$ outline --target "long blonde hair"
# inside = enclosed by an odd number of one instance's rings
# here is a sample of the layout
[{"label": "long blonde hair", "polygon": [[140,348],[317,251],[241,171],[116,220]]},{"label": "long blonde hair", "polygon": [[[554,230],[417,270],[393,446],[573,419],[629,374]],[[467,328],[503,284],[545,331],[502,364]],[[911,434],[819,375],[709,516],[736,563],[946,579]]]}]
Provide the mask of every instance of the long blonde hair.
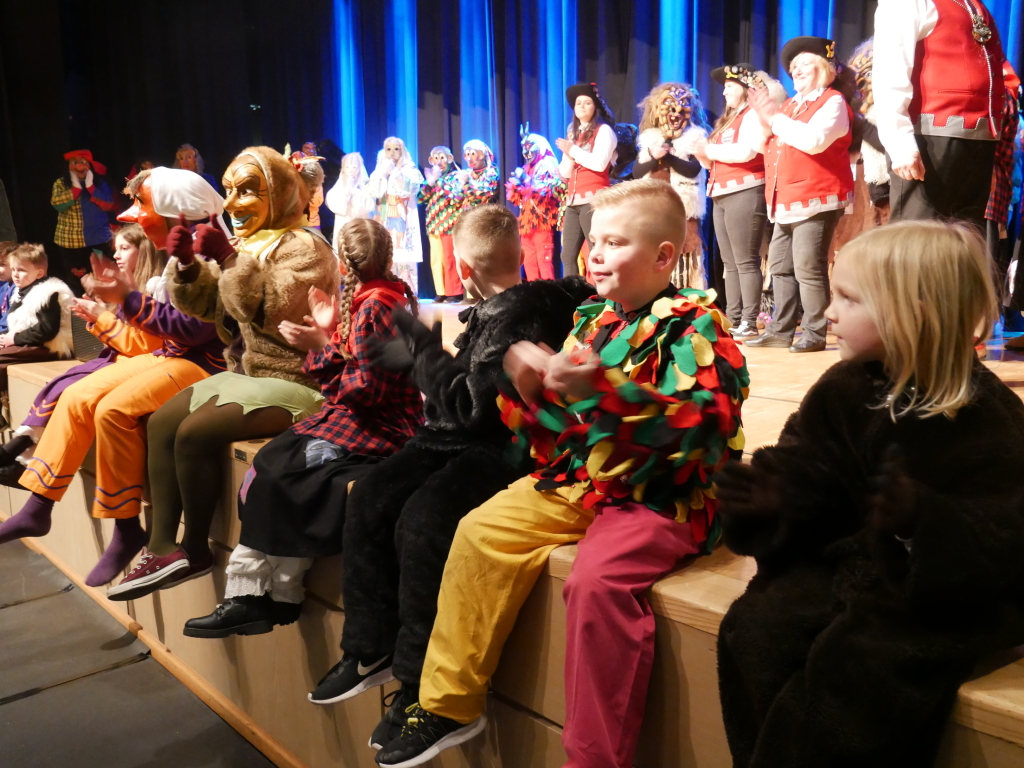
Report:
[{"label": "long blonde hair", "polygon": [[342,353],[347,360],[352,357],[345,346],[351,332],[352,306],[357,284],[381,278],[403,284],[412,315],[418,314],[418,304],[415,293],[407,283],[395,276],[392,270],[393,242],[390,232],[377,221],[365,219],[353,219],[344,225],[338,235],[338,254],[345,271],[339,312],[341,329]]},{"label": "long blonde hair", "polygon": [[138,290],[143,293],[147,293],[147,284],[151,278],[162,275],[168,259],[166,251],[158,250],[146,236],[142,226],[136,223],[132,223],[123,227],[115,234],[114,239],[120,237],[137,248],[139,252],[132,277]]},{"label": "long blonde hair", "polygon": [[972,399],[972,372],[977,360],[975,345],[991,336],[998,310],[991,266],[979,235],[970,227],[960,223],[929,221],[907,221],[864,232],[845,246],[838,256],[849,261],[862,292],[862,299],[875,322],[886,353],[885,367],[892,384],[887,404],[893,419],[913,412],[924,418],[941,414],[951,419]]}]

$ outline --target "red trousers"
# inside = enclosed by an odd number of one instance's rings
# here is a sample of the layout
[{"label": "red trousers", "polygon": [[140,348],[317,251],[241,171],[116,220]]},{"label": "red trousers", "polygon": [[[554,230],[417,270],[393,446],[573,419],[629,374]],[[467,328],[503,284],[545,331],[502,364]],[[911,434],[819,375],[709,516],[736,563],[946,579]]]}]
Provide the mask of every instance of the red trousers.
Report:
[{"label": "red trousers", "polygon": [[645,593],[652,584],[676,566],[682,557],[698,552],[689,526],[657,513],[643,505],[632,503],[619,507],[605,507],[596,516],[578,545],[578,554],[562,593],[567,607],[565,673],[566,714],[562,743],[569,758],[565,768],[631,768],[639,735],[654,655],[655,618]]},{"label": "red trousers", "polygon": [[435,288],[435,293],[439,296],[455,296],[462,295],[464,291],[456,266],[454,256],[453,240],[450,234],[444,235],[429,235],[431,269]]},{"label": "red trousers", "polygon": [[552,231],[548,229],[540,229],[527,233],[521,234],[521,239],[523,259],[527,280],[532,281],[540,279],[554,279],[553,252],[554,248]]}]

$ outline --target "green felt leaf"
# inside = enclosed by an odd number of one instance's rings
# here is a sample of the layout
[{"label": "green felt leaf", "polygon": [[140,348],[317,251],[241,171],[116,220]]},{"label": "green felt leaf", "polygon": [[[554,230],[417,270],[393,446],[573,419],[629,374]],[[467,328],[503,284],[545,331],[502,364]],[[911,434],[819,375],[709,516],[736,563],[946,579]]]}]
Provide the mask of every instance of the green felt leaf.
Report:
[{"label": "green felt leaf", "polygon": [[665,422],[665,418],[662,414],[646,420],[637,424],[634,429],[632,441],[640,445],[651,446],[656,435]]},{"label": "green felt leaf", "polygon": [[697,372],[697,364],[691,341],[688,337],[684,336],[673,343],[671,348],[675,362],[682,373],[691,376],[695,376]]},{"label": "green felt leaf", "polygon": [[695,319],[692,324],[697,331],[709,341],[714,342],[718,340],[713,315],[709,312]]},{"label": "green felt leaf", "polygon": [[601,360],[604,365],[609,366],[620,366],[631,350],[629,343],[630,334],[626,331],[623,331],[605,346],[601,353]]},{"label": "green felt leaf", "polygon": [[575,415],[584,413],[598,406],[603,396],[603,393],[599,393],[591,397],[572,404],[566,408],[566,412]]},{"label": "green felt leaf", "polygon": [[714,400],[714,393],[706,390],[700,390],[692,392],[692,401],[703,407],[711,404]]},{"label": "green felt leaf", "polygon": [[648,480],[654,471],[659,457],[658,453],[652,453],[644,464],[631,475],[630,479],[630,483],[634,485],[638,485]]},{"label": "green felt leaf", "polygon": [[668,396],[675,392],[678,380],[675,371],[674,365],[668,365],[665,370],[663,376],[663,380],[658,389],[661,394]]},{"label": "green felt leaf", "polygon": [[563,415],[553,413],[544,408],[540,408],[536,413],[539,423],[547,429],[561,433],[567,425],[567,421]]}]

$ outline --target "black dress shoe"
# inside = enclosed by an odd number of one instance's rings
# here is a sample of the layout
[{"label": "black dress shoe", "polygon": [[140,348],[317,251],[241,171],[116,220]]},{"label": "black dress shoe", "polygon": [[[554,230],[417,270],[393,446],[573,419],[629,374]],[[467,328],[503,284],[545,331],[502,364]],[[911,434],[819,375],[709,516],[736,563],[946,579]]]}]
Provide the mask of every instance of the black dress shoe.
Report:
[{"label": "black dress shoe", "polygon": [[779,337],[767,332],[756,338],[748,340],[744,338],[743,342],[744,346],[751,347],[763,347],[786,348],[791,348],[792,341]]},{"label": "black dress shoe", "polygon": [[243,635],[251,635],[269,633],[275,625],[290,624],[297,619],[301,608],[299,604],[279,603],[274,601],[268,593],[260,596],[246,595],[227,599],[208,616],[188,620],[183,630],[184,636],[203,638],[221,638],[236,634]]},{"label": "black dress shoe", "polygon": [[444,295],[437,295],[434,300],[434,304],[446,303],[449,299],[449,297]]},{"label": "black dress shoe", "polygon": [[25,470],[25,466],[20,463],[16,462],[11,465],[0,467],[0,485],[2,485],[21,490],[27,490],[18,482]]},{"label": "black dress shoe", "polygon": [[826,348],[826,340],[814,341],[803,336],[801,339],[788,348],[791,353],[798,353],[824,351]]}]

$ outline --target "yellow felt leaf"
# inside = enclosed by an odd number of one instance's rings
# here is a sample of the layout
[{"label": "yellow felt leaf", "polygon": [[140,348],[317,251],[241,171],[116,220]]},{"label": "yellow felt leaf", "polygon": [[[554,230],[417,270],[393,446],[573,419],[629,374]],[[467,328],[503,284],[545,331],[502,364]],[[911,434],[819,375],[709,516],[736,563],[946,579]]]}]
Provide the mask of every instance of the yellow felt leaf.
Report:
[{"label": "yellow felt leaf", "polygon": [[649,336],[655,327],[655,323],[651,321],[649,317],[645,317],[640,322],[637,329],[629,341],[630,346],[635,347],[639,345],[643,340]]},{"label": "yellow felt leaf", "polygon": [[637,485],[633,490],[632,497],[635,502],[642,502],[643,498],[643,494],[647,483],[645,480],[644,482]]},{"label": "yellow felt leaf", "polygon": [[644,407],[640,414],[622,417],[622,421],[628,423],[644,421],[649,419],[659,414],[660,410],[658,404],[650,404]]},{"label": "yellow felt leaf", "polygon": [[701,367],[712,365],[715,357],[712,343],[699,333],[694,333],[690,335],[691,342],[697,365]]},{"label": "yellow felt leaf", "polygon": [[695,487],[692,491],[689,506],[692,509],[700,509],[704,508],[704,496],[702,491],[699,487]]},{"label": "yellow felt leaf", "polygon": [[689,511],[689,507],[683,502],[678,500],[675,502],[676,512],[675,520],[680,523],[688,521]]},{"label": "yellow felt leaf", "polygon": [[702,448],[696,448],[690,452],[687,456],[687,462],[702,459],[706,454],[706,450]]},{"label": "yellow felt leaf", "polygon": [[663,297],[654,302],[651,309],[651,314],[660,319],[664,319],[673,315],[673,309],[676,303],[675,299],[668,297]]},{"label": "yellow felt leaf", "polygon": [[745,446],[745,436],[742,428],[739,428],[736,435],[727,442],[727,446],[731,449],[736,450],[743,450]]},{"label": "yellow felt leaf", "polygon": [[689,391],[696,383],[696,378],[683,373],[675,363],[672,363],[676,378],[676,391],[679,392]]},{"label": "yellow felt leaf", "polygon": [[704,493],[705,497],[712,499],[717,499],[717,492],[718,488],[717,484],[713,482],[710,488],[704,489]]},{"label": "yellow felt leaf", "polygon": [[621,369],[615,368],[604,368],[605,377],[613,387],[618,387],[628,382],[628,378]]},{"label": "yellow felt leaf", "polygon": [[607,481],[627,473],[633,467],[636,462],[636,458],[628,458],[613,468],[607,471],[599,471],[591,475],[596,479],[602,481]]},{"label": "yellow felt leaf", "polygon": [[569,495],[569,502],[573,504],[579,503],[585,495],[590,490],[590,481],[585,481],[587,482],[574,484],[570,490]]},{"label": "yellow felt leaf", "polygon": [[586,464],[588,473],[591,477],[595,477],[597,473],[611,455],[614,449],[614,443],[610,440],[606,439],[600,441],[592,448]]},{"label": "yellow felt leaf", "polygon": [[677,452],[668,456],[667,459],[674,462],[674,461],[682,456],[682,452]]}]

